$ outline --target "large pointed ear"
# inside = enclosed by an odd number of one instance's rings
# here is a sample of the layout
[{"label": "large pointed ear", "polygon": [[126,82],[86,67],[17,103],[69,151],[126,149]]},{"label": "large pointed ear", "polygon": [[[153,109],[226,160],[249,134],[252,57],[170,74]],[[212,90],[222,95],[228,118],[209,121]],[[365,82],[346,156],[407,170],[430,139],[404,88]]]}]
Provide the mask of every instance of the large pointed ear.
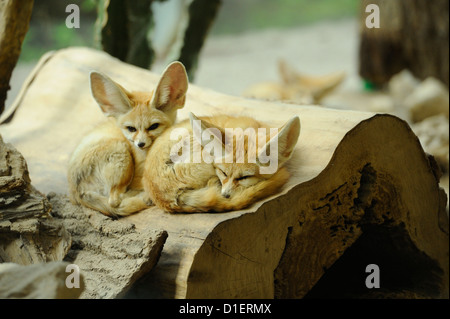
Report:
[{"label": "large pointed ear", "polygon": [[[194,137],[200,145],[205,146],[210,143],[211,139],[214,139],[218,143],[224,146],[224,140],[225,134],[223,129],[219,127],[213,125],[205,120],[201,120],[190,111],[189,116],[191,125],[193,132]],[[204,137],[208,136],[209,138],[202,138],[202,134]]]},{"label": "large pointed ear", "polygon": [[281,167],[286,161],[290,159],[292,155],[300,134],[300,129],[301,127],[299,117],[295,116],[279,129],[279,132],[267,142],[265,146],[259,151],[258,158],[262,158],[267,157],[267,149],[272,153],[271,144],[278,145],[278,166]]},{"label": "large pointed ear", "polygon": [[296,82],[297,78],[297,71],[283,59],[278,60],[278,67],[281,78],[284,84],[288,85],[293,84]]},{"label": "large pointed ear", "polygon": [[346,74],[345,70],[340,72],[333,73],[325,76],[317,77],[314,82],[310,80],[311,86],[311,91],[316,101],[319,101],[327,95],[334,90],[346,79]]},{"label": "large pointed ear", "polygon": [[127,95],[125,89],[105,75],[94,71],[90,73],[90,81],[91,93],[103,112],[107,116],[116,116],[127,112],[131,109],[131,105]]},{"label": "large pointed ear", "polygon": [[193,132],[194,140],[201,145],[203,149],[201,154],[202,156],[202,160],[207,163],[217,162],[221,162],[229,160],[227,151],[224,142],[224,133],[223,129],[219,128],[204,120],[201,120],[191,113],[189,115],[192,128]]},{"label": "large pointed ear", "polygon": [[187,89],[188,89],[188,77],[185,68],[182,63],[177,61],[170,64],[163,73],[153,95],[151,103],[152,106],[164,112],[170,112],[184,107]]}]

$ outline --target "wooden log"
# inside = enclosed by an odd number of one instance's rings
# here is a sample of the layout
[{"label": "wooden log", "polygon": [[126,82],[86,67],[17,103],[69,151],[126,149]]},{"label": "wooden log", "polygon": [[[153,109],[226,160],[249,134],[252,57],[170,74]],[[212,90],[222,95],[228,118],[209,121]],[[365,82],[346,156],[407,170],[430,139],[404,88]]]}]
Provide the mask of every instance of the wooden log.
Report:
[{"label": "wooden log", "polygon": [[[170,215],[164,219],[152,209],[152,213],[135,215],[127,219],[139,225],[156,224],[166,228],[170,234],[181,234],[183,239],[166,246],[166,256],[162,256],[160,263],[143,285],[152,289],[151,298],[159,295],[189,298],[273,298],[304,298],[318,281],[341,258],[345,264],[336,277],[343,277],[341,282],[330,281],[310,297],[357,297],[370,292],[364,284],[367,264],[375,264],[379,266],[384,277],[383,286],[386,291],[380,297],[402,289],[426,297],[443,297],[447,296],[448,261],[445,256],[448,246],[448,221],[445,211],[446,196],[438,189],[437,176],[429,173],[432,166],[406,123],[392,116],[378,115],[362,122],[349,132],[338,146],[329,164],[316,178],[293,188],[288,193],[254,208],[254,213],[233,212],[227,215],[203,216]],[[346,250],[358,246],[358,254],[349,259],[345,256]],[[164,284],[173,280],[178,283],[175,291],[169,291]],[[179,262],[175,267],[172,252],[181,251],[186,255],[176,258]],[[406,157],[417,159],[406,164]],[[183,227],[173,225],[189,225],[189,232]],[[430,232],[427,227],[436,229]]]},{"label": "wooden log", "polygon": [[[440,80],[449,87],[449,2],[445,0],[428,1],[424,0],[401,0],[397,1],[381,0],[362,0],[360,14],[360,34],[359,67],[361,76],[375,84],[381,86],[387,83],[391,77],[404,69],[408,69],[418,78],[423,79],[432,76]],[[370,3],[379,6],[380,18],[380,28],[368,28],[365,22],[370,13],[365,12],[366,8]]]},{"label": "wooden log", "polygon": [[[294,115],[300,116],[302,131],[290,166],[292,177],[280,193],[257,203],[246,210],[217,214],[168,214],[154,207],[118,221],[122,223],[133,223],[139,232],[149,227],[167,230],[168,237],[157,264],[148,275],[131,289],[129,296],[164,298],[264,298],[341,297],[359,297],[376,295],[365,284],[368,264],[378,264],[381,274],[381,288],[376,291],[379,297],[395,296],[440,298],[448,296],[448,218],[446,214],[446,195],[439,187],[440,174],[434,159],[426,155],[407,123],[393,116],[251,100],[224,95],[190,84],[185,108],[179,111],[179,120],[185,119],[190,111],[199,116],[220,113],[248,115],[278,127]],[[81,48],[73,48],[55,52],[39,69],[16,105],[16,115],[9,124],[1,126],[3,136],[20,148],[28,162],[31,176],[37,187],[45,192],[67,193],[66,164],[70,154],[84,134],[103,117],[89,93],[88,74],[91,70],[103,71],[128,89],[149,90],[156,85],[160,75],[122,63],[102,52]],[[15,134],[20,127],[21,135]]]},{"label": "wooden log", "polygon": [[0,114],[2,114],[4,107],[4,103],[6,100],[7,92],[10,88],[9,83],[11,75],[20,55],[22,42],[28,29],[30,19],[34,0],[19,1],[7,0],[0,2],[0,87]]}]

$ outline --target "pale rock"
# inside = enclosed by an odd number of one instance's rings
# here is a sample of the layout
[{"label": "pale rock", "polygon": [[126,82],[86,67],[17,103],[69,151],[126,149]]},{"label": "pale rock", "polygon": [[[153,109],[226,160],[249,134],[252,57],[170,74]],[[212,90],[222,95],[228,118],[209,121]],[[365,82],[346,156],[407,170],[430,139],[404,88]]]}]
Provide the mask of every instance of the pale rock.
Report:
[{"label": "pale rock", "polygon": [[42,263],[24,266],[13,263],[6,263],[0,264],[0,298],[33,299],[77,299],[84,290],[84,281],[81,273],[75,282],[79,285],[66,285],[66,279],[74,273],[70,271],[66,272],[66,267],[70,264],[65,262],[51,262],[47,263]]},{"label": "pale rock", "polygon": [[122,219],[114,220],[98,212],[71,203],[66,195],[58,194],[49,194],[53,209],[53,214],[56,219],[60,220],[71,234],[73,239],[73,244],[64,260],[77,265],[86,280],[86,288],[81,295],[80,299],[106,299],[123,297],[138,279],[148,273],[157,263],[168,235],[166,231],[156,229],[152,227],[144,229],[138,231],[132,223],[127,222]]},{"label": "pale rock", "polygon": [[411,115],[411,120],[414,122],[419,122],[431,116],[442,114],[449,118],[449,92],[442,82],[430,76],[417,86],[410,95],[407,96],[404,101],[405,106],[409,111]]},{"label": "pale rock", "polygon": [[369,100],[368,98],[367,105],[368,111],[380,113],[392,113],[394,109],[394,103],[392,99],[388,95],[382,94],[372,96]]},{"label": "pale rock", "polygon": [[389,93],[396,103],[402,104],[405,98],[411,94],[419,84],[421,82],[408,70],[406,69],[391,77],[388,86]]},{"label": "pale rock", "polygon": [[441,114],[426,118],[420,122],[412,125],[413,130],[418,137],[425,151],[430,154],[433,155],[443,171],[448,173],[449,169],[449,119],[445,115]]},{"label": "pale rock", "polygon": [[0,135],[0,262],[11,262],[25,265],[45,262],[62,260],[71,246],[71,237],[61,222],[53,218],[50,213],[52,208],[47,198],[32,186],[26,162],[22,155],[10,144],[4,143]]}]

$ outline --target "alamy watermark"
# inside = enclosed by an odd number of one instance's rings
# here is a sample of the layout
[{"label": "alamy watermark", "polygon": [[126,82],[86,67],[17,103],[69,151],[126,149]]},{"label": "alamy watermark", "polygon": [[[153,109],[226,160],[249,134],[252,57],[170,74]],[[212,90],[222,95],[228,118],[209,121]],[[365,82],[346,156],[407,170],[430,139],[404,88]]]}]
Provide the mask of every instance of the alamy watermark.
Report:
[{"label": "alamy watermark", "polygon": [[66,266],[66,268],[65,272],[70,274],[66,277],[65,283],[66,287],[70,289],[75,288],[80,288],[80,271],[79,267],[75,264],[70,264]]},{"label": "alamy watermark", "polygon": [[65,23],[67,28],[71,29],[74,28],[80,28],[80,9],[78,5],[74,4],[69,4],[68,6],[67,4],[65,11],[66,13],[70,13],[66,18]]},{"label": "alamy watermark", "polygon": [[366,266],[366,273],[370,273],[366,278],[365,283],[366,287],[370,289],[375,288],[380,288],[380,270],[378,265],[374,264],[370,264]]},{"label": "alamy watermark", "polygon": [[193,120],[193,138],[191,143],[190,131],[185,128],[176,128],[171,131],[170,138],[173,141],[179,141],[171,147],[170,158],[173,163],[247,163],[254,163],[259,166],[261,174],[274,174],[278,169],[278,128],[270,128],[269,133],[272,138],[267,143],[267,128],[255,128],[224,128],[224,137],[220,130],[216,128],[210,128],[202,129],[200,120]]},{"label": "alamy watermark", "polygon": [[365,11],[366,13],[370,13],[366,18],[365,23],[366,27],[370,29],[375,28],[380,28],[380,9],[378,5],[374,4],[369,4],[368,6],[367,4]]}]

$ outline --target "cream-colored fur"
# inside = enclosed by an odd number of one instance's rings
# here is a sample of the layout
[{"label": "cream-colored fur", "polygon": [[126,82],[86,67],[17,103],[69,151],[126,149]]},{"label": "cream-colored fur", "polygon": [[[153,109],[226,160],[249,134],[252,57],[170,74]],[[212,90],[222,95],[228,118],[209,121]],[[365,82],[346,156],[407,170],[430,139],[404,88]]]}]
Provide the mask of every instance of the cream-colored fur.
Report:
[{"label": "cream-colored fur", "polygon": [[[248,117],[235,117],[224,115],[201,117],[201,130],[216,129],[209,143],[215,144],[223,150],[222,163],[202,161],[199,163],[194,161],[195,155],[191,154],[182,162],[174,162],[174,151],[183,149],[179,145],[189,145],[191,151],[195,148],[194,143],[201,143],[201,150],[205,150],[207,143],[194,134],[195,122],[200,120],[191,113],[191,120],[184,121],[174,126],[157,139],[150,151],[145,163],[143,183],[145,190],[153,202],[162,209],[169,212],[219,212],[242,209],[261,199],[279,192],[290,176],[288,170],[283,166],[291,156],[298,139],[300,130],[300,122],[298,117],[294,117],[281,128],[275,130],[275,134],[258,134],[256,142],[264,147],[252,147],[250,137],[244,138],[244,159],[243,163],[238,163],[237,144],[238,135],[234,136],[233,145],[230,140],[225,141],[225,129],[245,128],[252,128],[255,132],[259,128],[268,128],[268,126]],[[275,143],[275,138],[278,143],[277,154],[278,159],[276,172],[268,174],[262,174],[260,169],[263,165],[259,160],[261,152],[269,149],[271,143]],[[184,129],[188,134],[183,137],[176,139],[173,133],[180,129]],[[224,161],[226,156],[232,156],[232,160]],[[257,159],[252,163],[249,159],[253,156]]]},{"label": "cream-colored fur", "polygon": [[248,87],[243,93],[244,97],[254,98],[272,101],[280,101],[298,104],[319,104],[321,100],[338,87],[344,80],[346,76],[345,72],[336,72],[331,74],[320,76],[314,76],[302,74],[298,72],[291,66],[287,64],[284,60],[279,60],[278,68],[282,82],[265,82],[257,83]]},{"label": "cream-colored fur", "polygon": [[188,84],[187,76],[184,66],[178,62],[174,62],[164,71],[156,88],[153,92],[130,92],[106,76],[96,72],[90,73],[90,82],[92,95],[108,119],[83,138],[81,142],[73,153],[69,163],[68,176],[70,195],[72,202],[97,210],[108,216],[125,216],[144,209],[150,204],[145,195],[142,184],[143,166],[147,153],[157,138],[175,122],[178,109],[183,108]]}]

